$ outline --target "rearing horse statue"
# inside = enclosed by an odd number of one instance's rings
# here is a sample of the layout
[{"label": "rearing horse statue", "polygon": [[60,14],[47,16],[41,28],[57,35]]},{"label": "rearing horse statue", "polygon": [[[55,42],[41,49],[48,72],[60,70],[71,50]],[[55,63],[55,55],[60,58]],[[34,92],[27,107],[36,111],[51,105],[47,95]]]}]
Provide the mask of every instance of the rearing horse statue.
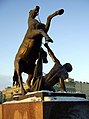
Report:
[{"label": "rearing horse statue", "polygon": [[51,21],[51,19],[57,15],[61,15],[65,12],[63,11],[65,10],[61,9],[48,16],[46,24],[41,23],[37,20],[34,18],[38,15],[40,7],[38,6],[36,6],[36,8],[32,10],[31,9],[29,13],[28,24],[28,29],[25,36],[23,41],[16,55],[14,63],[14,69],[13,84],[15,83],[15,82],[19,84],[21,88],[22,95],[25,95],[25,90],[22,83],[22,75],[21,77],[22,72],[24,72],[28,74],[28,80],[30,81],[32,79],[35,67],[35,63],[38,58],[38,55],[41,48],[42,40],[43,36],[46,40],[46,42],[53,42],[53,41],[49,36],[47,33],[49,29]]}]

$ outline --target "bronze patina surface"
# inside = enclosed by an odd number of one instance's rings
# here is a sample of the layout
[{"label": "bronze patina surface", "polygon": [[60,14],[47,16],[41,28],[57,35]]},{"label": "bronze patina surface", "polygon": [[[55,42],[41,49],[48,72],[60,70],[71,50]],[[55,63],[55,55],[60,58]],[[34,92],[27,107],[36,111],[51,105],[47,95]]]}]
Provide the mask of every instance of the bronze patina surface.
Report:
[{"label": "bronze patina surface", "polygon": [[52,18],[58,15],[62,15],[64,11],[65,10],[61,9],[55,12],[47,17],[47,21],[46,24],[44,24],[34,18],[38,15],[40,7],[38,6],[36,6],[36,8],[32,10],[31,9],[29,13],[28,24],[28,28],[26,34],[22,43],[16,55],[14,63],[14,69],[13,84],[15,84],[15,81],[17,86],[19,84],[21,88],[23,96],[25,93],[25,92],[22,82],[22,75],[21,77],[22,72],[24,72],[28,74],[28,79],[27,81],[29,86],[30,84],[30,82],[33,77],[35,67],[35,63],[38,58],[38,55],[41,47],[42,41],[43,36],[46,40],[44,40],[48,43],[49,42],[53,42],[53,41],[49,36],[47,33],[49,29]]}]

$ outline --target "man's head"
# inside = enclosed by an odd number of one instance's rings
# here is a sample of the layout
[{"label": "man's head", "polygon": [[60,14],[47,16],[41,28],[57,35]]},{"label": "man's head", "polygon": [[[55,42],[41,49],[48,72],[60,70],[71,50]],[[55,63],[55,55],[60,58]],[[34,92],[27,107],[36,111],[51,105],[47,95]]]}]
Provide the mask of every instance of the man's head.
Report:
[{"label": "man's head", "polygon": [[59,72],[59,77],[63,80],[67,79],[69,77],[68,72],[71,72],[72,70],[72,65],[70,63],[66,63],[62,66],[62,70],[63,71]]},{"label": "man's head", "polygon": [[31,9],[29,13],[32,18],[34,18],[38,15],[40,7],[38,6],[36,6],[36,8],[32,10]]},{"label": "man's head", "polygon": [[71,72],[72,70],[73,69],[71,64],[70,63],[66,63],[62,66],[68,71],[66,72]]}]

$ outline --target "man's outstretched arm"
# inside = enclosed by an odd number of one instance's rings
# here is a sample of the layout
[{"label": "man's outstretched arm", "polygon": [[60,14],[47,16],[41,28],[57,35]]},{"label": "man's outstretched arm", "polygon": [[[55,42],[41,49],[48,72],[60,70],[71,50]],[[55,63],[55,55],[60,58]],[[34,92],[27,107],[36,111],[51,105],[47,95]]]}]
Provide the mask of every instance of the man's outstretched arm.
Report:
[{"label": "man's outstretched arm", "polygon": [[44,45],[47,49],[49,55],[55,63],[60,63],[60,62],[56,57],[53,52],[50,48],[46,42]]}]

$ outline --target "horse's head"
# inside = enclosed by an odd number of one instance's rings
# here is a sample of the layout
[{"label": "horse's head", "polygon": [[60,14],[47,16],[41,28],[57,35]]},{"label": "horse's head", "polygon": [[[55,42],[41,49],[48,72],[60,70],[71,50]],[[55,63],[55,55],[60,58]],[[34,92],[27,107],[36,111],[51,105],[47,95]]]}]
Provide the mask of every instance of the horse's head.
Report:
[{"label": "horse's head", "polygon": [[31,18],[34,18],[38,15],[40,7],[38,6],[36,6],[36,8],[32,10],[31,9],[29,13]]}]

